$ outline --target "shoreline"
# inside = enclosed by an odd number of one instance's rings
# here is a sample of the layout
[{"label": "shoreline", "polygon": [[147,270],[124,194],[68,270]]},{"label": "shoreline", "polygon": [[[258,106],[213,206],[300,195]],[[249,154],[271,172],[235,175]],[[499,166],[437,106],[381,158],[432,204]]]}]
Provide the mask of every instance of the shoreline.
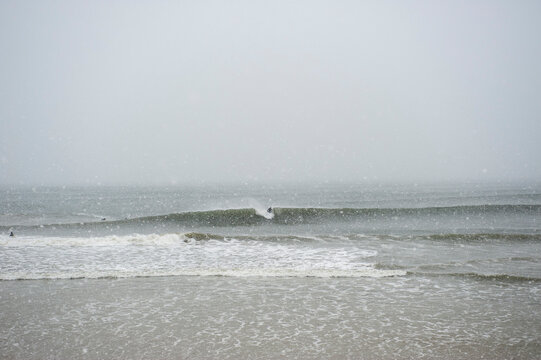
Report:
[{"label": "shoreline", "polygon": [[[535,359],[541,349],[541,311],[534,302],[541,290],[541,284],[518,284],[498,281],[480,282],[473,279],[428,278],[421,276],[401,278],[364,278],[360,279],[181,277],[59,280],[36,280],[0,282],[1,325],[0,336],[6,340],[0,347],[1,359],[79,358],[83,359],[116,358],[226,359],[249,358],[277,359],[281,358],[458,359],[484,358],[499,359],[515,358]],[[486,291],[499,293],[499,299],[488,300],[477,295]]]}]

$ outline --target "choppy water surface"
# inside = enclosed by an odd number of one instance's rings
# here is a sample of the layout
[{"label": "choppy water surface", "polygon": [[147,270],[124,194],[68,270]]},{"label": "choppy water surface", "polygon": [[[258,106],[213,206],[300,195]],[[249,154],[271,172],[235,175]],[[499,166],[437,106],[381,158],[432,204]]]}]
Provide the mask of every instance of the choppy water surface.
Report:
[{"label": "choppy water surface", "polygon": [[[347,358],[536,359],[541,351],[541,189],[536,185],[471,185],[375,186],[348,185],[304,186],[223,186],[160,188],[4,188],[0,196],[0,337],[0,358]],[[273,207],[272,215],[266,212],[268,205]]]}]

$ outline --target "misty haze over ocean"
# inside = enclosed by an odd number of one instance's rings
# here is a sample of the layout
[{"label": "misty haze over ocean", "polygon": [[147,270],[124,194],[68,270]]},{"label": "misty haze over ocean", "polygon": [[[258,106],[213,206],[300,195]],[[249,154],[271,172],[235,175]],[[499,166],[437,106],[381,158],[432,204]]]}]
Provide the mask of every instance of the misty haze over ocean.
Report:
[{"label": "misty haze over ocean", "polygon": [[117,2],[95,1],[2,1],[0,8],[0,182],[6,184],[158,184],[264,180],[301,181],[388,181],[453,180],[494,181],[539,180],[541,176],[541,96],[541,43],[536,39],[541,31],[538,16],[541,6],[537,1],[483,1],[434,3],[430,1],[294,1],[241,1]]},{"label": "misty haze over ocean", "polygon": [[541,3],[534,1],[111,1],[4,1],[0,6],[0,359],[538,359],[541,353],[541,97]]}]

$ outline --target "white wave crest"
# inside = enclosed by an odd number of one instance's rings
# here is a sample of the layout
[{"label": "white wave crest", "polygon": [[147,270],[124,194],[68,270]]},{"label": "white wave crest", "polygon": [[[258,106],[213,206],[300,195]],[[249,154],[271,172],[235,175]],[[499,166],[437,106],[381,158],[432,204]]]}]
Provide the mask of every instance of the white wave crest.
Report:
[{"label": "white wave crest", "polygon": [[96,237],[60,237],[18,236],[14,237],[0,236],[0,246],[13,247],[46,246],[75,246],[88,247],[111,246],[143,245],[165,246],[194,241],[181,233],[171,233],[169,234],[151,234],[145,235],[141,234],[123,235],[115,235]]}]

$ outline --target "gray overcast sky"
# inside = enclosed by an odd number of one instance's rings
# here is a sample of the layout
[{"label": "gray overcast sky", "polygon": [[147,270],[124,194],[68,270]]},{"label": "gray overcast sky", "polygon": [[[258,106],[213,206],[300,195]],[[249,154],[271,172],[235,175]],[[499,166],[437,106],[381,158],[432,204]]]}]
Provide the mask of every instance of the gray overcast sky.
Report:
[{"label": "gray overcast sky", "polygon": [[541,180],[541,1],[316,1],[0,1],[0,183],[178,183],[199,181],[310,180],[374,180],[397,181],[424,180]]}]

